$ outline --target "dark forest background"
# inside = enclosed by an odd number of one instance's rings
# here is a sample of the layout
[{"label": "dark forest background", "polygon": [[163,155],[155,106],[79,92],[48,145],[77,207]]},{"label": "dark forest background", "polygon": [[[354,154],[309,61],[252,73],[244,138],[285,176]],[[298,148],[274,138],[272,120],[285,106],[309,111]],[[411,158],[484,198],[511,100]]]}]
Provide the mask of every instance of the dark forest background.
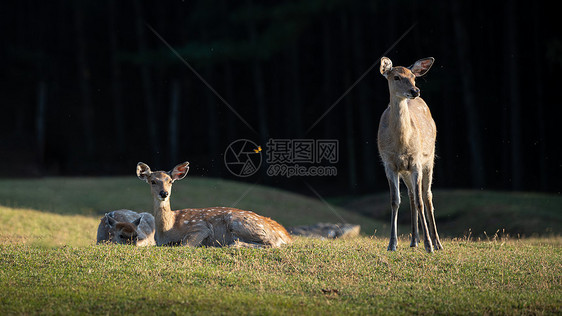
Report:
[{"label": "dark forest background", "polygon": [[[384,53],[397,65],[408,66],[421,57],[433,56],[437,60],[428,74],[417,82],[438,126],[435,187],[561,192],[560,124],[562,49],[558,12],[546,1],[342,1],[338,0],[268,1],[247,0],[161,1],[19,1],[2,2],[0,25],[2,40],[0,56],[0,177],[22,177],[56,175],[133,175],[136,163],[143,160],[158,169],[168,169],[180,161],[191,161],[191,175],[229,178],[298,190],[303,180],[259,175],[246,179],[235,178],[225,168],[222,156],[228,144],[244,137],[264,146],[269,138],[337,139],[341,143],[337,177],[305,179],[327,194],[348,194],[388,190],[376,145],[377,123],[389,100],[387,82],[379,73],[378,61]],[[161,35],[249,125],[249,127],[172,52],[151,28]],[[313,125],[371,66],[375,66],[311,129]],[[386,52],[410,27],[414,26],[392,50]]]}]

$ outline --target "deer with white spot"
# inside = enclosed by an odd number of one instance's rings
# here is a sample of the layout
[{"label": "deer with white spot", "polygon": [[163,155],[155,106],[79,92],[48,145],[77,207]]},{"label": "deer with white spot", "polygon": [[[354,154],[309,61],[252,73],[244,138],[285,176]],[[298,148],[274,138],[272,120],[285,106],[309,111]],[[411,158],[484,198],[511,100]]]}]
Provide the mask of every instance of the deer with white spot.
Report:
[{"label": "deer with white spot", "polygon": [[194,247],[201,246],[227,246],[256,248],[267,247],[276,247],[290,243],[292,239],[284,227],[272,219],[259,215],[253,212],[227,207],[215,207],[195,209],[172,210],[170,206],[170,198],[172,183],[185,177],[189,169],[189,163],[185,162],[177,165],[170,172],[160,171],[152,171],[146,163],[138,162],[137,167],[137,176],[150,185],[154,203],[153,208],[156,224],[156,245],[185,245]]},{"label": "deer with white spot", "polygon": [[151,246],[155,245],[155,221],[153,216],[148,213],[138,213],[131,210],[122,209],[106,213],[102,218],[98,227],[97,238],[97,244],[104,243],[130,244],[138,246]]},{"label": "deer with white spot", "polygon": [[434,62],[434,58],[430,57],[418,60],[411,67],[392,66],[392,61],[384,56],[381,60],[380,72],[388,81],[390,96],[389,105],[381,116],[378,133],[378,146],[390,188],[391,210],[391,235],[388,250],[395,251],[397,244],[397,218],[400,201],[400,178],[406,184],[410,201],[412,233],[410,247],[416,247],[419,241],[418,224],[418,216],[424,233],[424,245],[427,252],[433,252],[434,247],[438,250],[443,248],[440,242],[435,222],[431,188],[435,153],[436,126],[427,105],[420,96],[420,90],[415,85],[415,78],[425,75]]}]

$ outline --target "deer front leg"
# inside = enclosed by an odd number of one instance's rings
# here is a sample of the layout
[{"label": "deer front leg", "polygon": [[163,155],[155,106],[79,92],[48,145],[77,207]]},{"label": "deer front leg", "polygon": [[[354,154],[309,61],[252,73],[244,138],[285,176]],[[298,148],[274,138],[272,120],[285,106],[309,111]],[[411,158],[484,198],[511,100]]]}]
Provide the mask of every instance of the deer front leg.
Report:
[{"label": "deer front leg", "polygon": [[413,192],[410,198],[411,219],[412,231],[412,235],[410,247],[417,247],[420,241],[419,232],[419,225],[418,218],[419,218],[417,210],[415,206],[415,200],[414,202]]},{"label": "deer front leg", "polygon": [[390,251],[396,251],[397,243],[397,226],[398,210],[400,203],[399,181],[399,177],[397,173],[393,171],[386,167],[387,178],[389,183],[390,190],[391,210],[391,232],[389,244],[387,250]]},{"label": "deer front leg", "polygon": [[420,241],[419,236],[418,213],[415,205],[413,187],[409,181],[405,181],[406,185],[408,188],[408,194],[410,203],[411,217],[411,242],[410,247],[417,247]]},{"label": "deer front leg", "polygon": [[201,246],[203,241],[212,234],[212,230],[205,224],[207,223],[200,223],[202,224],[195,225],[189,229],[189,233],[186,237],[183,243],[191,247],[196,247]]}]

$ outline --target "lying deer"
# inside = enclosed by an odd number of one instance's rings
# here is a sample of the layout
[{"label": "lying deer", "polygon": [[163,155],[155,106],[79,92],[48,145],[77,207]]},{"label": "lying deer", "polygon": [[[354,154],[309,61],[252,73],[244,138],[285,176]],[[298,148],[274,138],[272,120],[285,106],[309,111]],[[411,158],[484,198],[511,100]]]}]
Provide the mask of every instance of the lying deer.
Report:
[{"label": "lying deer", "polygon": [[290,243],[292,239],[284,227],[272,219],[261,216],[253,212],[227,207],[215,207],[196,209],[185,209],[173,211],[170,206],[170,197],[172,185],[174,181],[183,179],[189,171],[189,163],[185,162],[177,165],[170,172],[160,171],[152,171],[146,163],[139,162],[137,166],[137,176],[150,185],[154,203],[153,212],[156,222],[156,233],[155,237],[157,245],[186,245],[194,247],[199,246],[218,246],[257,247],[278,247],[284,244]]},{"label": "lying deer", "polygon": [[148,213],[139,213],[129,210],[117,210],[105,214],[98,227],[97,238],[97,244],[104,243],[131,244],[138,246],[150,246],[155,245],[155,224],[154,217]]},{"label": "lying deer", "polygon": [[378,146],[390,187],[391,207],[392,211],[391,220],[391,235],[388,250],[395,251],[397,244],[397,218],[400,201],[400,178],[407,185],[411,209],[412,232],[411,247],[416,247],[419,241],[418,224],[418,215],[424,234],[424,244],[426,251],[431,252],[435,249],[442,249],[435,222],[431,188],[435,153],[436,127],[428,106],[420,96],[420,90],[415,85],[415,78],[425,75],[434,62],[433,58],[420,59],[408,68],[399,66],[393,67],[390,59],[383,56],[381,60],[380,72],[387,79],[390,93],[390,101],[388,107],[381,116],[378,134]]}]

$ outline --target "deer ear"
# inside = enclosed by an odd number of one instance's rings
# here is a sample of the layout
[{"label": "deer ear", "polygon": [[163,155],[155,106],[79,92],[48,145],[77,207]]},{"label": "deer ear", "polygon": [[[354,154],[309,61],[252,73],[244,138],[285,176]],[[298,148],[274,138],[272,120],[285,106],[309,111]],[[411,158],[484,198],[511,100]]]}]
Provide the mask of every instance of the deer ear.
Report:
[{"label": "deer ear", "polygon": [[148,178],[151,174],[151,171],[148,165],[144,163],[140,162],[137,165],[136,171],[137,175],[140,180],[148,182]]},{"label": "deer ear", "polygon": [[433,64],[435,59],[432,57],[427,57],[429,58],[424,58],[417,61],[412,65],[408,67],[416,77],[420,77],[426,74],[429,70]]},{"label": "deer ear", "polygon": [[388,73],[392,68],[392,62],[389,58],[385,57],[382,57],[380,63],[380,72],[383,76],[387,77]]},{"label": "deer ear", "polygon": [[110,227],[114,227],[117,223],[117,222],[114,218],[110,216],[106,216],[106,218],[107,222]]},{"label": "deer ear", "polygon": [[184,178],[187,174],[189,170],[189,162],[186,161],[174,167],[172,171],[169,172],[170,176],[171,176],[173,181],[180,180]]},{"label": "deer ear", "polygon": [[133,225],[138,227],[142,219],[142,216],[139,217],[139,218],[132,222]]}]

